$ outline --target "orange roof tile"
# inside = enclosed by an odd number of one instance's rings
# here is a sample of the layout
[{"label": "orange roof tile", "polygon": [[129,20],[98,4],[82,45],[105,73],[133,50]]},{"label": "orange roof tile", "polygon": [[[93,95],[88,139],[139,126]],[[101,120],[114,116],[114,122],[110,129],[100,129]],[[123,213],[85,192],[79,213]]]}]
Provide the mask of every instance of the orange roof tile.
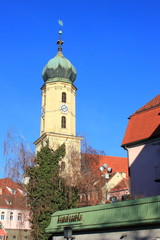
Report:
[{"label": "orange roof tile", "polygon": [[[99,172],[98,168],[104,164],[105,163],[110,167],[112,168],[112,173],[117,172],[122,172],[126,173],[126,177],[128,177],[128,159],[124,157],[118,157],[102,155],[97,155],[97,158],[96,155],[93,155],[93,162],[92,160],[91,163],[91,169],[93,169],[95,174]],[[91,158],[92,156],[91,154],[87,154],[90,155]],[[94,161],[95,159],[95,157],[97,161]]]},{"label": "orange roof tile", "polygon": [[26,197],[11,195],[4,194],[6,195],[0,195],[0,208],[3,209],[10,209],[25,210],[29,209],[28,204],[27,206],[27,201]]},{"label": "orange roof tile", "polygon": [[[9,178],[2,178],[4,179],[0,179],[0,186],[1,190],[0,195],[0,208],[15,209],[24,210],[28,209],[26,196],[22,194],[26,192],[25,191],[23,187]],[[12,191],[13,189],[14,191],[13,193]],[[11,189],[11,192],[10,190],[8,189]],[[22,191],[19,191],[20,190]]]},{"label": "orange roof tile", "polygon": [[118,184],[109,191],[110,193],[113,192],[119,191],[127,189],[129,189],[129,179],[127,178],[128,179],[124,178],[118,183]]},{"label": "orange roof tile", "polygon": [[124,146],[128,144],[131,144],[149,139],[160,137],[160,95],[159,95],[153,99],[133,114],[130,118],[124,137],[122,144],[122,146]]},{"label": "orange roof tile", "polygon": [[13,179],[7,178],[2,178],[4,179],[0,179],[0,186],[2,189],[3,194],[13,194],[6,188],[8,187],[16,191],[16,195],[21,196],[22,196],[22,195],[18,189],[23,190],[21,191],[25,191],[23,187],[17,183],[12,180]]},{"label": "orange roof tile", "polygon": [[0,236],[6,236],[7,234],[3,228],[1,229],[0,230]]},{"label": "orange roof tile", "polygon": [[155,97],[150,101],[138,110],[137,109],[136,113],[149,109],[150,109],[157,106],[160,106],[160,94]]},{"label": "orange roof tile", "polygon": [[126,173],[127,178],[128,176],[128,159],[124,157],[118,157],[108,156],[102,155],[101,157],[100,155],[99,163],[99,167],[101,166],[105,163],[106,163],[109,165],[107,166],[112,168],[112,172],[122,172]]}]

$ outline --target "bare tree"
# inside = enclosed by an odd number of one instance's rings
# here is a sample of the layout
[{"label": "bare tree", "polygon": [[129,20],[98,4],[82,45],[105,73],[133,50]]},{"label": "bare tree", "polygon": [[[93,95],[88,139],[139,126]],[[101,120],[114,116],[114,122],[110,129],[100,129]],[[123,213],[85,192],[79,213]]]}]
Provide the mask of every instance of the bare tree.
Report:
[{"label": "bare tree", "polygon": [[25,174],[27,167],[33,164],[34,162],[35,155],[33,149],[26,141],[22,134],[18,133],[18,131],[14,129],[9,129],[7,133],[6,138],[4,142],[4,154],[6,162],[5,163],[5,172],[7,176],[8,176],[15,181],[19,183],[23,183],[25,178]]},{"label": "bare tree", "polygon": [[105,154],[104,152],[95,150],[95,149],[88,145],[87,141],[83,140],[82,144],[81,163],[81,173],[79,178],[76,184],[79,191],[79,195],[80,197],[78,205],[80,206],[84,206],[100,204],[101,203],[102,195],[102,187],[105,183],[105,179],[101,177],[101,175],[99,169],[98,170],[100,160],[100,156]]}]

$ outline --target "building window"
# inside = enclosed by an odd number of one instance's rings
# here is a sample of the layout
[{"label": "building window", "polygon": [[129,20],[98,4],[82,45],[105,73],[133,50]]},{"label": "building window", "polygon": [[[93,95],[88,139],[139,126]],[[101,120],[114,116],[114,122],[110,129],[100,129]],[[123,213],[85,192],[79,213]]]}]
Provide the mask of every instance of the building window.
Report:
[{"label": "building window", "polygon": [[10,221],[14,220],[13,219],[13,212],[10,212]]},{"label": "building window", "polygon": [[62,116],[61,121],[61,126],[62,128],[66,128],[66,117],[64,116]]},{"label": "building window", "polygon": [[66,103],[66,93],[64,92],[62,92],[62,102],[65,103]]},{"label": "building window", "polygon": [[116,196],[112,196],[111,198],[110,196],[110,202],[113,203],[117,202],[117,200],[118,200]]},{"label": "building window", "polygon": [[18,213],[18,217],[17,220],[20,221],[22,220],[22,213]]},{"label": "building window", "polygon": [[1,212],[1,220],[4,220],[5,218],[5,212]]}]

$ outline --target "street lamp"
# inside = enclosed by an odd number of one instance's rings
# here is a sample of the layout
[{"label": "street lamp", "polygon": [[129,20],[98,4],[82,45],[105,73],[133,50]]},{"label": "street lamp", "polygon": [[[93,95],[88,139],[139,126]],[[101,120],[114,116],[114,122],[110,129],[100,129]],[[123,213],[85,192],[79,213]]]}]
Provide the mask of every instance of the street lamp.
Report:
[{"label": "street lamp", "polygon": [[72,228],[70,227],[65,227],[64,230],[64,238],[68,239],[67,240],[71,239],[72,240],[76,238],[73,236],[72,235]]},{"label": "street lamp", "polygon": [[104,163],[103,165],[99,167],[100,172],[105,174],[101,175],[103,177],[106,179],[109,179],[110,177],[109,173],[113,172],[112,171],[112,168],[107,165],[109,164]]}]

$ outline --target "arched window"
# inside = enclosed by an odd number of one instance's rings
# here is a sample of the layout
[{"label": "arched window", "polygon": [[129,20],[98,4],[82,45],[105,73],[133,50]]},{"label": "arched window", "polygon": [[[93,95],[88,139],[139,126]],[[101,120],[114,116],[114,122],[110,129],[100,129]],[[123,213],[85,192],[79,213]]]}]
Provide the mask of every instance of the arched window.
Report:
[{"label": "arched window", "polygon": [[18,215],[17,220],[20,221],[22,220],[22,213],[18,213]]},{"label": "arched window", "polygon": [[1,212],[1,220],[4,220],[5,218],[5,212]]},{"label": "arched window", "polygon": [[64,92],[62,92],[62,102],[65,103],[66,103],[66,93]]},{"label": "arched window", "polygon": [[66,128],[66,117],[64,116],[62,116],[61,121],[61,126],[62,128]]},{"label": "arched window", "polygon": [[13,219],[13,212],[10,212],[10,221],[14,220]]}]

